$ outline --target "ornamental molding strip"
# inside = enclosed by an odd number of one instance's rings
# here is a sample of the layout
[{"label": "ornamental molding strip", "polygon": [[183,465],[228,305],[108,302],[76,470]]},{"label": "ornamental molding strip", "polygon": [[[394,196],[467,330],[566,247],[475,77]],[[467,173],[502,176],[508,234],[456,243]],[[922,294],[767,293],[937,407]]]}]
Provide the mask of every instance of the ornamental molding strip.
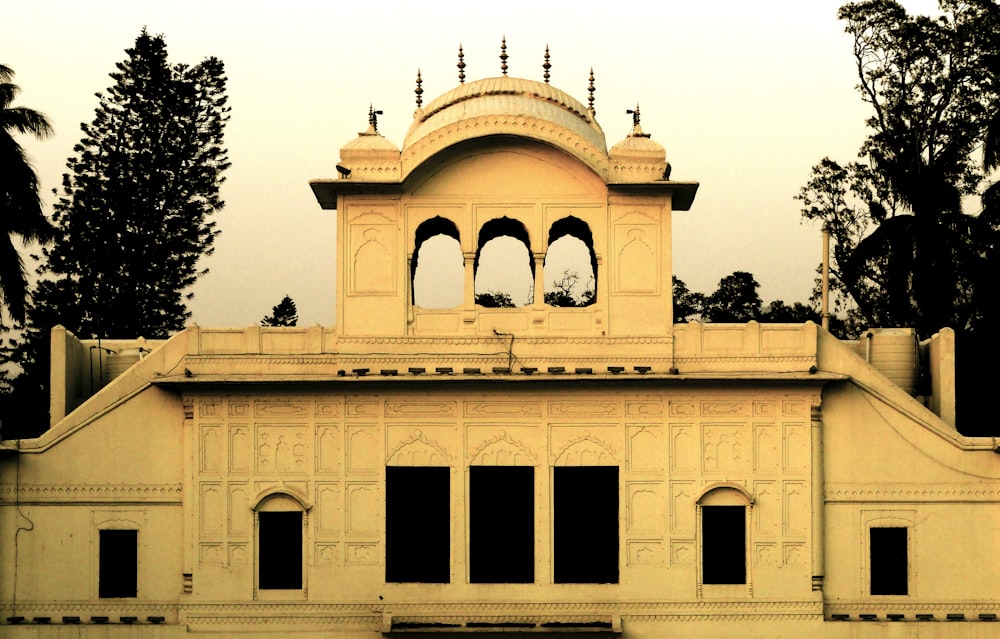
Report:
[{"label": "ornamental molding strip", "polygon": [[21,484],[18,488],[11,484],[2,484],[0,488],[0,502],[38,503],[43,502],[53,503],[70,502],[106,502],[118,504],[139,503],[155,503],[182,504],[182,484],[102,484],[98,485],[44,484]]},{"label": "ornamental molding strip", "polygon": [[973,485],[953,484],[929,484],[922,486],[910,484],[871,484],[829,484],[824,493],[826,503],[876,503],[893,502],[897,503],[918,502],[947,502],[1000,503],[1000,488],[977,487]]}]

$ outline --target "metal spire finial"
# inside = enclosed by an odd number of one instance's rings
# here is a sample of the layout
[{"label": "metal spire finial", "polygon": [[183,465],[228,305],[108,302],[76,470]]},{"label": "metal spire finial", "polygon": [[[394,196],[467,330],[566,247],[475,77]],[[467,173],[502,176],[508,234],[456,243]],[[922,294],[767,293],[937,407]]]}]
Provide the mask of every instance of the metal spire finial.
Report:
[{"label": "metal spire finial", "polygon": [[592,116],[597,114],[594,106],[595,98],[594,96],[595,92],[595,78],[593,68],[591,68],[589,76],[588,95],[588,109]]},{"label": "metal spire finial", "polygon": [[458,60],[457,67],[459,70],[458,76],[460,84],[464,84],[465,78],[465,70],[466,64],[464,61],[464,54],[463,49],[460,43],[458,53]]},{"label": "metal spire finial", "polygon": [[543,75],[545,84],[550,82],[550,71],[551,67],[550,58],[549,46],[546,45],[544,57],[543,69],[544,71]]},{"label": "metal spire finial", "polygon": [[508,69],[507,60],[509,56],[506,51],[507,49],[505,35],[502,40],[500,59],[501,61],[501,70],[503,76],[507,76]]},{"label": "metal spire finial", "polygon": [[630,109],[626,110],[626,114],[631,114],[633,117],[633,128],[640,127],[640,110],[638,102],[634,110]]},{"label": "metal spire finial", "polygon": [[384,111],[380,110],[374,110],[372,105],[370,103],[369,116],[369,123],[372,128],[374,132],[377,132],[377,116],[382,115]]},{"label": "metal spire finial", "polygon": [[416,105],[419,110],[422,106],[422,92],[423,94],[421,72],[418,67],[416,82],[415,94],[416,96]]}]

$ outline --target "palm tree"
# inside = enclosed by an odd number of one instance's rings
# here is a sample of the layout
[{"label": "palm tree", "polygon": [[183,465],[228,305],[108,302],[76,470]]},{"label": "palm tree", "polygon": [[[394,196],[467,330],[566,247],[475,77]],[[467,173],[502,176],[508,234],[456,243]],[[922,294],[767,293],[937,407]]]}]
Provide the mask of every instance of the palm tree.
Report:
[{"label": "palm tree", "polygon": [[12,235],[17,234],[25,244],[48,239],[52,232],[52,227],[42,212],[41,201],[38,194],[38,179],[21,146],[14,140],[13,133],[28,134],[41,138],[52,134],[52,128],[44,115],[29,108],[11,106],[20,88],[11,82],[14,72],[10,67],[0,64],[0,298],[13,319],[20,324],[24,324],[27,286],[27,278],[23,262],[12,240]]}]

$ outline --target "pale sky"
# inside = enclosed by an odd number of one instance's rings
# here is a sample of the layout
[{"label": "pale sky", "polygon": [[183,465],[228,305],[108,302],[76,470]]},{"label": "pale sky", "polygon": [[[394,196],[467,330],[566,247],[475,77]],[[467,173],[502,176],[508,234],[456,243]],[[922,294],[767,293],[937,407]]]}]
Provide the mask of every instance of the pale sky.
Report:
[{"label": "pale sky", "polygon": [[[510,76],[541,80],[543,49],[551,47],[553,85],[586,102],[588,69],[595,69],[597,118],[611,146],[626,136],[632,123],[625,110],[641,104],[643,129],[665,146],[675,179],[702,183],[691,211],[674,215],[674,270],[691,290],[712,293],[720,278],[740,269],[755,274],[764,300],[807,301],[820,257],[819,229],[801,221],[795,195],[823,156],[850,162],[863,140],[868,112],[856,92],[850,41],[836,15],[840,0],[675,1],[600,3],[588,8],[580,2],[305,2],[258,3],[211,0],[78,0],[33,0],[4,7],[0,62],[11,67],[22,92],[16,103],[48,114],[57,135],[42,142],[21,138],[40,177],[49,207],[83,123],[92,121],[99,93],[112,84],[109,76],[143,26],[165,35],[171,61],[193,64],[211,55],[226,63],[232,114],[225,137],[232,163],[221,192],[227,207],[215,217],[221,231],[213,255],[202,262],[211,271],[193,287],[192,321],[203,326],[243,326],[257,323],[287,293],[297,302],[301,325],[334,324],[335,213],[320,209],[308,185],[309,179],[335,177],[340,148],[366,127],[369,102],[382,111],[379,130],[399,147],[412,120],[416,70],[422,70],[425,103],[457,85],[456,52],[464,45],[467,81],[499,75],[499,45],[506,35]],[[933,13],[935,0],[904,0],[909,12]]]}]

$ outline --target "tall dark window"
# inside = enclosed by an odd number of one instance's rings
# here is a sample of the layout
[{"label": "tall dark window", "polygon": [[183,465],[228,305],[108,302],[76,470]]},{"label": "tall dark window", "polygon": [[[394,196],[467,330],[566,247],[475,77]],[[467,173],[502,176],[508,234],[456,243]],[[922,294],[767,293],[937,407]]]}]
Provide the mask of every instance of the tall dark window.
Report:
[{"label": "tall dark window", "polygon": [[303,544],[302,533],[302,512],[296,511],[268,512],[259,512],[258,584],[260,589],[302,589],[302,548]]},{"label": "tall dark window", "polygon": [[534,579],[534,468],[528,467],[473,466],[469,468],[470,502],[470,581],[474,583],[532,583]]},{"label": "tall dark window", "polygon": [[908,595],[908,529],[904,527],[871,527],[870,532],[870,589],[872,595]]},{"label": "tall dark window", "polygon": [[449,583],[450,577],[450,469],[446,467],[386,467],[386,582]]},{"label": "tall dark window", "polygon": [[702,584],[746,584],[746,536],[745,507],[733,505],[701,506],[702,524]]},{"label": "tall dark window", "polygon": [[619,506],[618,467],[602,466],[598,467],[554,467],[553,472],[553,526],[554,582],[559,583],[617,583],[619,579]]},{"label": "tall dark window", "polygon": [[106,598],[137,597],[138,549],[137,539],[138,530],[99,530],[99,597]]}]

